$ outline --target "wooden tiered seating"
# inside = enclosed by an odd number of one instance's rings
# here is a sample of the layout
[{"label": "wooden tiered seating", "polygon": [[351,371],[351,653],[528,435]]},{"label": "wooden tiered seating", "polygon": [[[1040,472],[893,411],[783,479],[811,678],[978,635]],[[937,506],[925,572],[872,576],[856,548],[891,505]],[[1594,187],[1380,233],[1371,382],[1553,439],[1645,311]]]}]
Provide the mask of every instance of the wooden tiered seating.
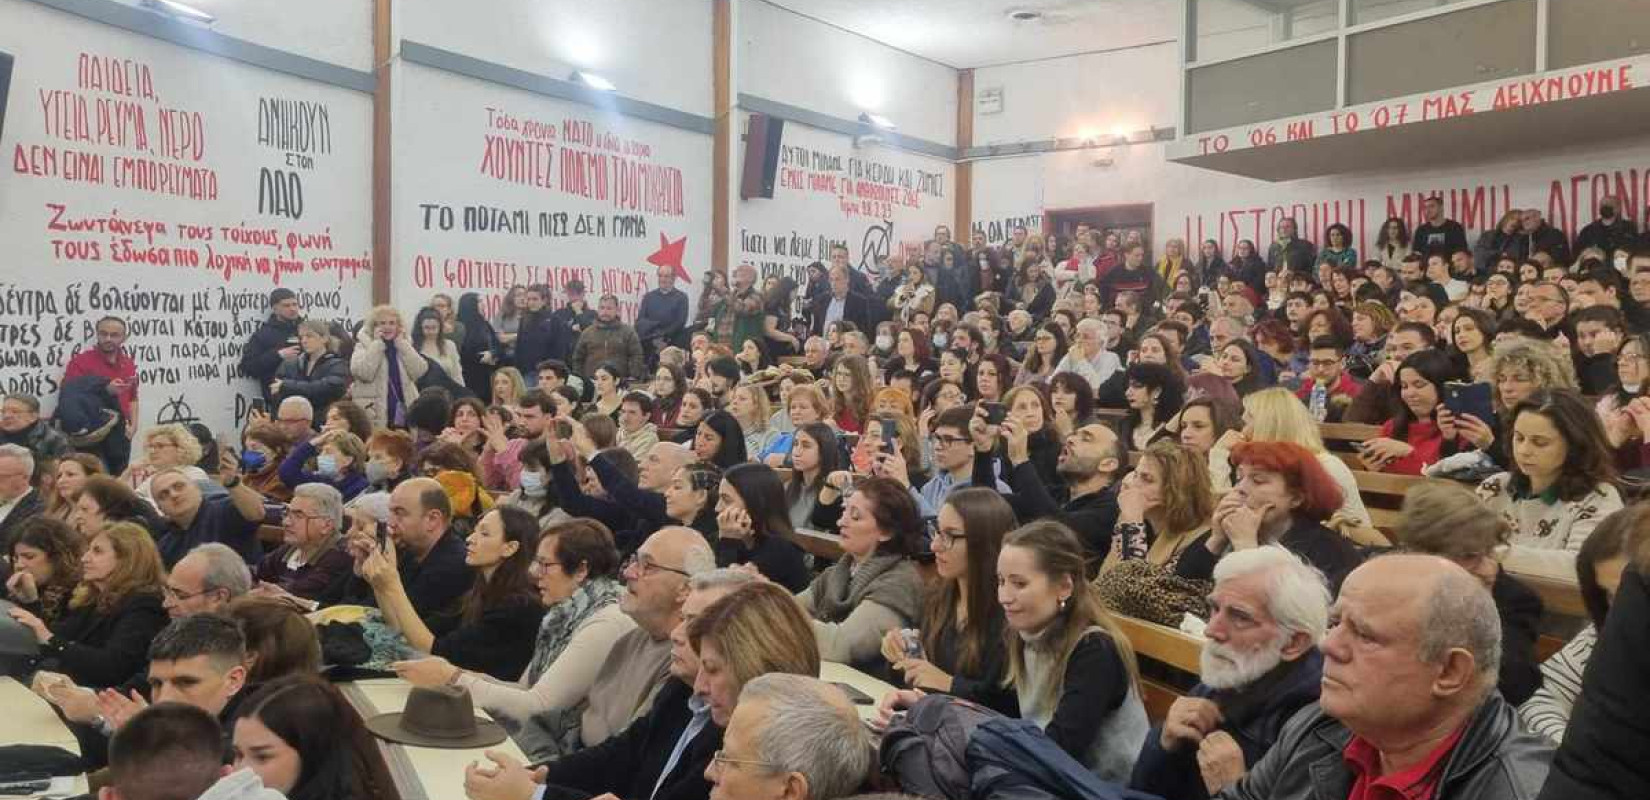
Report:
[{"label": "wooden tiered seating", "polygon": [[[1177,630],[1151,622],[1115,614],[1117,623],[1129,640],[1137,658],[1158,662],[1195,675],[1200,672],[1201,640]],[[1161,721],[1174,701],[1184,694],[1180,690],[1159,680],[1143,677],[1141,681],[1142,697],[1149,718],[1155,723]]]}]

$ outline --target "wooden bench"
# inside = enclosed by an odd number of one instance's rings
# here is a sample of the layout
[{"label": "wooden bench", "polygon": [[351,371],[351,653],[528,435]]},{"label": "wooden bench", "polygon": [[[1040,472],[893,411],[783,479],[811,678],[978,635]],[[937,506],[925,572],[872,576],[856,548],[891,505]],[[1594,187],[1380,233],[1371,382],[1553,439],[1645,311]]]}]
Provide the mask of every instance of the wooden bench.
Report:
[{"label": "wooden bench", "polygon": [[808,553],[819,559],[834,561],[840,559],[844,553],[839,535],[808,529],[797,529],[792,533],[791,540]]},{"label": "wooden bench", "polygon": [[258,527],[257,532],[258,538],[261,544],[268,548],[278,547],[284,543],[285,528],[279,525],[263,524]]},{"label": "wooden bench", "polygon": [[1366,470],[1367,466],[1362,461],[1355,445],[1380,435],[1380,426],[1351,423],[1319,423],[1319,432],[1327,450],[1338,457],[1353,470]]},{"label": "wooden bench", "polygon": [[[1154,623],[1121,615],[1114,615],[1114,619],[1127,637],[1138,658],[1150,659],[1195,675],[1199,674],[1202,644],[1200,640],[1178,630]],[[1149,678],[1142,678],[1142,701],[1150,720],[1155,723],[1162,721],[1172,703],[1184,693],[1163,682]]]}]

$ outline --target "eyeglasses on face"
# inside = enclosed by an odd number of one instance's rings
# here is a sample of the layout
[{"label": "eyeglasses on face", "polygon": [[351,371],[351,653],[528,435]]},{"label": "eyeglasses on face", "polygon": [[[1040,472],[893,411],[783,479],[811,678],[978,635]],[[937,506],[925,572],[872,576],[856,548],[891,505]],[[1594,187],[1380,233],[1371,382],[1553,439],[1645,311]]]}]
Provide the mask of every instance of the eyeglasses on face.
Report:
[{"label": "eyeglasses on face", "polygon": [[711,762],[712,767],[718,771],[734,766],[751,766],[763,768],[772,771],[779,769],[778,765],[770,762],[752,759],[739,759],[726,756],[722,750],[714,751]]},{"label": "eyeglasses on face", "polygon": [[658,564],[650,558],[644,557],[639,554],[633,554],[623,563],[621,572],[628,572],[635,568],[638,577],[643,577],[656,572],[671,572],[686,577],[690,574],[683,570]]},{"label": "eyeglasses on face", "polygon": [[931,438],[937,447],[946,447],[963,444],[968,444],[970,440],[963,437],[939,435],[935,435]]}]

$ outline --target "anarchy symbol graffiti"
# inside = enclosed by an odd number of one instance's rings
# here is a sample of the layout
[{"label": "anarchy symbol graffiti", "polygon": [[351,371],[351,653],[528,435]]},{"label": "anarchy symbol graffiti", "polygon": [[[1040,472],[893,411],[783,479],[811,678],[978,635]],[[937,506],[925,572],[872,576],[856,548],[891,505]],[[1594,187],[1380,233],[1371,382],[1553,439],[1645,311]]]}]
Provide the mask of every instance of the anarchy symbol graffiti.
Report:
[{"label": "anarchy symbol graffiti", "polygon": [[185,425],[200,421],[192,409],[185,401],[183,395],[170,398],[162,407],[155,419],[156,425],[175,424],[181,424]]}]

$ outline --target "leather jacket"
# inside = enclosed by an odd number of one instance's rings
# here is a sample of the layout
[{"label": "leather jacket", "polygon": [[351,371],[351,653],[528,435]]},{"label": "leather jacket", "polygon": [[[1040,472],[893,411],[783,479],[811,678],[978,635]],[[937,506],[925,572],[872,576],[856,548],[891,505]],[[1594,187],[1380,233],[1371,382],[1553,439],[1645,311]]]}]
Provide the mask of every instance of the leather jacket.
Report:
[{"label": "leather jacket", "polygon": [[[1443,773],[1434,800],[1528,800],[1536,797],[1546,778],[1553,754],[1553,747],[1543,739],[1520,731],[1515,708],[1506,703],[1496,691],[1470,717],[1465,732],[1445,760]],[[1356,777],[1342,755],[1353,734],[1314,703],[1295,715],[1269,753],[1241,781],[1218,796],[1223,800],[1343,800],[1349,796]]]}]

